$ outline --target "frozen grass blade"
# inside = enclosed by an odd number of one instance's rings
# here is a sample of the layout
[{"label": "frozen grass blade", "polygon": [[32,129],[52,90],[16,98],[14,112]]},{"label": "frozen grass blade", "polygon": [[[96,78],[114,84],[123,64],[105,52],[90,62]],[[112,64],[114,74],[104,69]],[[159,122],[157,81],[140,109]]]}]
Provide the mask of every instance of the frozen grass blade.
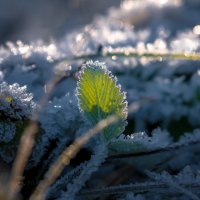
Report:
[{"label": "frozen grass blade", "polygon": [[[142,194],[146,193],[153,194],[158,193],[166,197],[165,199],[170,199],[175,196],[180,196],[183,192],[174,188],[170,190],[169,187],[169,185],[164,182],[158,181],[160,182],[150,181],[149,182],[137,183],[128,185],[112,186],[106,188],[90,190],[91,191],[83,191],[78,195],[84,197],[85,199],[89,198],[93,199],[97,199],[99,197],[107,196],[111,195],[115,195],[116,196],[120,194],[124,194],[128,192],[132,192],[136,194]],[[187,183],[180,184],[182,188],[183,187],[184,187],[194,192],[196,193],[194,194],[199,194],[200,188],[199,184],[191,183],[185,184]],[[198,199],[196,198],[192,198],[196,200]]]}]

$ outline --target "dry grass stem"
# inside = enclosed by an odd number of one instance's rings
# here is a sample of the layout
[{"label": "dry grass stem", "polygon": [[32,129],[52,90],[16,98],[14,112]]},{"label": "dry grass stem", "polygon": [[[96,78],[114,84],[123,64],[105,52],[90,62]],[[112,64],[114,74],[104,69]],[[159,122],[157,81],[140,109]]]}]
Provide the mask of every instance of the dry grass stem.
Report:
[{"label": "dry grass stem", "polygon": [[36,114],[35,112],[31,118],[33,119],[29,121],[29,123],[23,132],[22,135],[15,160],[13,165],[12,168],[9,186],[10,192],[9,190],[10,198],[10,199],[14,199],[16,195],[20,190],[23,177],[23,173],[27,162],[29,157],[30,156],[35,142],[35,138],[39,128],[38,125],[38,116],[40,112],[44,109],[44,107],[48,101],[50,95],[57,84],[62,78],[62,77],[55,76],[46,86],[46,91],[45,95],[41,98],[41,100],[39,104],[40,105],[40,109]]},{"label": "dry grass stem", "polygon": [[123,49],[115,49],[107,50],[102,49],[101,51],[97,51],[97,53],[88,54],[84,54],[79,56],[69,57],[63,57],[62,59],[56,60],[55,59],[55,63],[59,63],[65,61],[65,60],[72,61],[79,60],[81,59],[86,60],[90,59],[95,60],[103,57],[104,58],[110,58],[114,57],[119,58],[125,58],[123,59],[130,58],[142,58],[153,59],[153,60],[157,59],[161,61],[166,59],[173,60],[200,60],[200,55],[199,53],[195,53],[175,52],[171,52],[168,50],[167,52],[153,51],[143,50],[145,51],[140,51],[133,49],[130,50],[125,48]]}]

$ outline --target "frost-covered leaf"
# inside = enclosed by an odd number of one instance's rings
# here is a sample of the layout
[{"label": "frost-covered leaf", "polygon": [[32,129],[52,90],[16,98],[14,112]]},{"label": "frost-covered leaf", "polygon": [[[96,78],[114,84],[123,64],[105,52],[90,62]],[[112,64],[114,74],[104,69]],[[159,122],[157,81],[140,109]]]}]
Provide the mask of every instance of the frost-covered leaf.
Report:
[{"label": "frost-covered leaf", "polygon": [[18,84],[17,83],[10,85],[5,82],[4,82],[0,84],[0,120],[4,120],[5,118],[21,120],[21,119],[30,117],[32,111],[36,109],[37,109],[37,105],[32,101],[33,97],[34,96],[30,93],[27,93],[27,87],[25,86],[22,87]]},{"label": "frost-covered leaf", "polygon": [[[29,160],[29,164],[31,167],[37,165],[41,158],[45,153],[45,151],[52,151],[48,158],[46,162],[49,162],[54,156],[57,157],[61,153],[63,149],[69,141],[74,139],[75,132],[78,129],[82,122],[79,116],[79,112],[75,95],[68,93],[66,95],[60,98],[55,98],[47,104],[43,112],[40,114],[39,119],[41,131],[40,138],[39,137],[37,143],[34,148],[31,159]],[[57,141],[54,149],[49,148],[51,141]]]},{"label": "frost-covered leaf", "polygon": [[126,154],[137,153],[146,152],[157,149],[162,148],[164,148],[170,145],[171,143],[171,138],[169,137],[169,133],[165,131],[163,131],[159,128],[152,130],[152,135],[151,137],[149,136],[144,132],[140,132],[129,135],[128,136],[122,135],[118,138],[113,140],[112,141],[109,145],[109,151],[110,155],[117,154]]},{"label": "frost-covered leaf", "polygon": [[127,103],[125,99],[125,93],[121,91],[120,85],[116,85],[117,79],[112,76],[111,72],[107,70],[105,65],[97,61],[96,62],[88,61],[83,67],[81,75],[79,79],[77,90],[77,94],[79,102],[80,109],[91,124],[94,125],[101,120],[106,118],[111,115],[116,115],[120,117],[118,122],[109,126],[103,130],[103,136],[106,141],[108,141],[117,136],[123,132],[126,124],[127,112]]},{"label": "frost-covered leaf", "polygon": [[17,83],[10,85],[5,82],[4,82],[0,84],[0,117],[0,156],[4,161],[9,162],[14,158],[18,144],[24,129],[26,127],[28,119],[31,117],[32,112],[36,111],[38,109],[38,105],[32,100],[33,96],[32,94],[27,92],[27,87],[25,86],[22,87],[18,84]]}]

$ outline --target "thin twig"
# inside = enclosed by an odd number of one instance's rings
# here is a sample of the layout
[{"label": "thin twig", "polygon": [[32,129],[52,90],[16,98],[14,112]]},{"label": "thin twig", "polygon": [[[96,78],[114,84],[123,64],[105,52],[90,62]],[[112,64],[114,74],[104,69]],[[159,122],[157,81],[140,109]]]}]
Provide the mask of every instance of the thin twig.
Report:
[{"label": "thin twig", "polygon": [[[111,115],[104,119],[99,122],[92,128],[84,134],[78,138],[68,147],[63,151],[55,162],[50,168],[45,175],[44,178],[39,184],[36,188],[36,189],[33,193],[30,198],[30,200],[40,200],[44,199],[45,195],[46,192],[48,188],[59,176],[65,167],[65,166],[69,164],[72,158],[78,153],[82,146],[88,142],[91,137],[93,137],[99,133],[105,128],[110,125],[117,122],[120,118],[118,115]],[[131,104],[128,111],[132,112],[139,108],[139,103],[134,102],[136,103]]]}]

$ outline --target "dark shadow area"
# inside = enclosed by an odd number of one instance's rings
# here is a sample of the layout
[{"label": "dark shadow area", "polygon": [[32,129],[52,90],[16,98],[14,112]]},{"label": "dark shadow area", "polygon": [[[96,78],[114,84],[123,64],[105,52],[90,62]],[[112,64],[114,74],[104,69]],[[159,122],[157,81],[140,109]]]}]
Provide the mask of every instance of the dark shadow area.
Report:
[{"label": "dark shadow area", "polygon": [[0,44],[10,41],[22,40],[24,42],[28,42],[39,39],[46,40],[53,37],[58,38],[71,31],[78,28],[83,26],[91,22],[95,16],[106,13],[108,9],[112,6],[118,6],[121,0],[116,0],[108,1],[104,0],[100,1],[86,0],[56,0],[58,1],[50,0],[33,0],[29,1],[21,0],[17,1],[11,0],[5,0],[0,2]]}]

